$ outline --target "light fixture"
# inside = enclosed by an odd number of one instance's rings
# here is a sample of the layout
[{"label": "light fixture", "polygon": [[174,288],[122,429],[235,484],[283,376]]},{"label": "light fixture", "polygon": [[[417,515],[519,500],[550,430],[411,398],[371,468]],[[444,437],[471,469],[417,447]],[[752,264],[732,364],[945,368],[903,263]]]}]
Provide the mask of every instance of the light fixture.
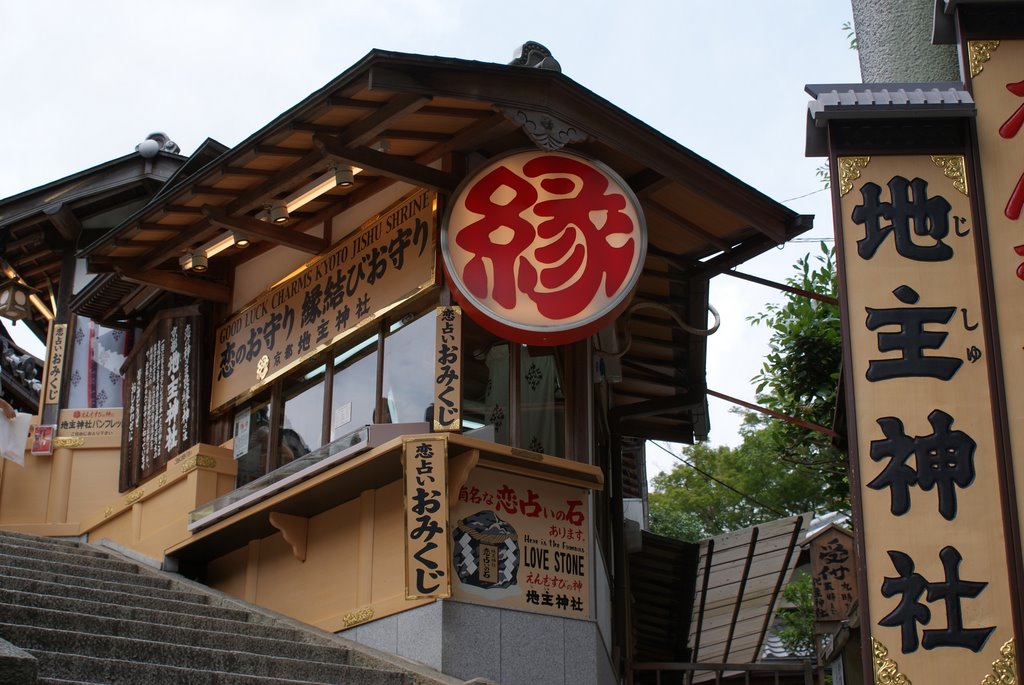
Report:
[{"label": "light fixture", "polygon": [[348,187],[352,185],[354,181],[354,170],[352,166],[349,165],[337,166],[335,170],[336,184],[339,187]]},{"label": "light fixture", "polygon": [[184,271],[193,271],[200,273],[207,271],[208,267],[208,259],[205,254],[197,251],[188,253],[179,258],[179,264]]},{"label": "light fixture", "polygon": [[233,231],[229,231],[216,237],[210,241],[196,249],[195,253],[205,255],[207,258],[212,257],[226,250],[236,244],[236,239]]},{"label": "light fixture", "polygon": [[290,214],[316,199],[336,187],[352,187],[354,180],[354,175],[362,172],[361,168],[348,165],[340,165],[332,164],[326,172],[317,177],[301,188],[282,199],[265,204],[264,210],[255,215],[257,219],[283,225],[288,219]]},{"label": "light fixture", "polygon": [[282,224],[288,221],[289,215],[289,209],[284,202],[276,201],[268,204],[266,207],[270,221],[276,224]]},{"label": "light fixture", "polygon": [[248,247],[250,244],[250,239],[244,234],[237,231],[231,231],[234,241],[234,245],[238,248],[242,249]]},{"label": "light fixture", "polygon": [[17,280],[11,279],[0,285],[0,316],[15,321],[31,318],[30,298],[37,292],[33,289]]}]

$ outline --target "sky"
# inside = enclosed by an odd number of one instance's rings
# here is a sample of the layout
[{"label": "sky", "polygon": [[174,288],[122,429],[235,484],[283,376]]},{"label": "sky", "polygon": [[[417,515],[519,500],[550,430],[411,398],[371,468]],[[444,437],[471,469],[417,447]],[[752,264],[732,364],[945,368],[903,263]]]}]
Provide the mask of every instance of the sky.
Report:
[{"label": "sky", "polygon": [[[549,48],[567,76],[796,212],[815,215],[815,228],[801,239],[744,264],[739,270],[782,282],[791,274],[794,261],[832,235],[830,199],[814,171],[825,160],[805,158],[806,83],[859,83],[859,67],[843,26],[853,18],[847,0],[718,0],[563,1],[539,4],[446,0],[303,1],[249,0],[177,0],[173,2],[51,0],[47,2],[0,2],[0,89],[0,199],[129,153],[152,131],[164,131],[189,155],[209,136],[232,147],[375,49],[507,63],[518,46],[531,39]],[[754,393],[752,381],[767,350],[768,331],[750,325],[747,318],[782,298],[777,291],[721,275],[711,282],[711,301],[722,316],[722,327],[709,341],[707,387],[752,402]],[[725,402],[711,398],[711,444],[739,444],[738,420]],[[649,450],[649,475],[672,466],[672,458],[660,450]]]}]

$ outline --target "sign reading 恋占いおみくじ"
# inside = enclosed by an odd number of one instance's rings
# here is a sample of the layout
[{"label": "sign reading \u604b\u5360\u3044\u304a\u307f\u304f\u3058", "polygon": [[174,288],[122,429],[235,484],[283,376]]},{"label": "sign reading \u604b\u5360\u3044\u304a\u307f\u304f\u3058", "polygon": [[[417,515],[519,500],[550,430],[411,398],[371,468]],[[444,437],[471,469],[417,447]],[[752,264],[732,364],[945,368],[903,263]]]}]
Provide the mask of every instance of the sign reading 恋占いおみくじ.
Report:
[{"label": "sign reading \u604b\u5360\u3044\u304a\u307f\u304f\u3058", "polygon": [[350,334],[434,282],[436,236],[434,229],[435,195],[428,191],[418,191],[379,215],[336,244],[328,253],[308,263],[300,272],[266,292],[217,329],[211,404],[213,410],[258,388],[320,350]]},{"label": "sign reading \u604b\u5360\u3044\u304a\u307f\u304f\u3058", "polygon": [[459,431],[461,427],[461,384],[462,362],[461,323],[461,309],[456,306],[438,307],[436,311],[435,388],[433,427],[434,431]]},{"label": "sign reading \u604b\u5360\u3044\u304a\u307f\u304f\u3058", "polygon": [[471,471],[452,509],[452,541],[453,597],[461,600],[575,618],[589,618],[589,498],[586,490],[489,469],[478,467]]},{"label": "sign reading \u604b\u5360\u3044\u304a\u307f\u304f\u3058", "polygon": [[448,562],[449,530],[447,487],[447,443],[444,437],[403,440],[404,479],[406,574],[406,598],[413,599],[432,597],[449,597],[451,585]]},{"label": "sign reading \u604b\u5360\u3044\u304a\u307f\u304f\u3058", "polygon": [[453,197],[441,233],[441,249],[454,294],[473,319],[492,332],[515,342],[539,345],[563,344],[587,338],[620,313],[627,305],[642,271],[647,245],[646,227],[640,204],[626,183],[613,171],[599,162],[565,152],[525,151],[495,159],[463,183]]}]

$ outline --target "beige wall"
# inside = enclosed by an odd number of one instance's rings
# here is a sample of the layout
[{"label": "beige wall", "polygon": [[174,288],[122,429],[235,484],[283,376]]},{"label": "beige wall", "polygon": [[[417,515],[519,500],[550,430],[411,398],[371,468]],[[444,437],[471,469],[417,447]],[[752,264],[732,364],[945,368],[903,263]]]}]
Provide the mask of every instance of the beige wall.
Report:
[{"label": "beige wall", "polygon": [[26,454],[24,466],[0,461],[0,528],[41,535],[65,536],[86,535],[90,541],[108,539],[153,558],[162,559],[164,550],[188,537],[187,515],[195,508],[234,488],[236,465],[228,449],[200,444],[174,459],[160,472],[129,492],[118,493],[119,448],[57,448],[53,456],[34,456]]},{"label": "beige wall", "polygon": [[402,483],[400,479],[379,488],[364,491],[361,495],[309,519],[305,562],[297,559],[290,544],[278,533],[252,542],[209,563],[206,580],[212,587],[330,631],[338,631],[372,618],[378,618],[430,602],[405,600],[404,547],[404,524],[402,500]]}]

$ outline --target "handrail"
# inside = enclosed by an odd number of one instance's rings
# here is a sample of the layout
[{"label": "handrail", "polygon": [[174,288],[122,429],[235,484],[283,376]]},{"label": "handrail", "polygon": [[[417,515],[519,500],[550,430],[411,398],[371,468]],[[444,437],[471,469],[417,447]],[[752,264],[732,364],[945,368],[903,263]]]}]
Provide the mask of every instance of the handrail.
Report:
[{"label": "handrail", "polygon": [[[634,682],[633,675],[638,672],[655,672],[655,682],[661,685],[661,672],[690,673],[703,672],[715,673],[715,683],[720,683],[722,675],[726,672],[753,673],[775,675],[778,683],[778,675],[785,673],[804,673],[804,685],[814,685],[815,664],[809,660],[802,660],[798,662],[717,663],[671,662],[637,662],[631,664],[628,682]],[[743,682],[750,682],[748,677]],[[693,682],[688,678],[686,682]]]}]

